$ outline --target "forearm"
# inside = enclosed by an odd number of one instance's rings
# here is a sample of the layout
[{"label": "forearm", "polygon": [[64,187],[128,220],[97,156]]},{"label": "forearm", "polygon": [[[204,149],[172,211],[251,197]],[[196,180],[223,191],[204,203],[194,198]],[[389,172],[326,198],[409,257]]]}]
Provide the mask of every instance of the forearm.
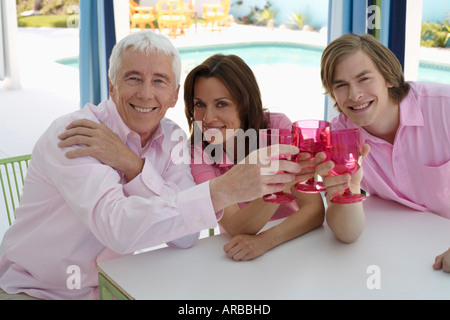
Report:
[{"label": "forearm", "polygon": [[268,250],[269,250],[281,244],[305,234],[315,229],[323,224],[325,212],[322,202],[319,195],[317,202],[313,202],[306,205],[301,206],[298,211],[294,213],[279,224],[265,231],[260,233],[260,235],[268,240]]},{"label": "forearm", "polygon": [[224,175],[223,175],[211,180],[209,183],[211,199],[214,211],[217,213],[236,202],[230,196],[231,194],[225,190],[224,189],[226,188],[221,188],[221,185],[227,185],[223,183],[220,181],[223,180]]},{"label": "forearm", "polygon": [[365,222],[365,216],[362,204],[360,201],[359,203],[347,204],[329,204],[326,213],[326,222],[335,235],[337,239],[345,243],[351,243],[357,240],[364,230]]},{"label": "forearm", "polygon": [[279,207],[279,205],[268,203],[259,198],[249,203],[241,209],[237,204],[230,207],[226,208],[223,216],[219,223],[232,237],[239,234],[247,234],[252,235],[256,234],[264,227]]},{"label": "forearm", "polygon": [[[365,215],[362,201],[361,202],[350,204],[334,204],[330,202],[332,195],[328,193],[326,196],[327,204],[328,204],[326,214],[326,222],[337,238],[339,240],[345,243],[352,243],[357,240],[364,230],[365,224]],[[350,184],[350,190],[355,194],[360,193],[361,191],[359,183],[355,184]]]},{"label": "forearm", "polygon": [[132,180],[141,173],[144,166],[144,164],[145,160],[140,158],[132,152],[129,153],[130,157],[124,157],[122,162],[121,163],[118,167],[119,170],[123,172],[128,181]]},{"label": "forearm", "polygon": [[[365,225],[365,215],[362,202],[350,204],[334,204],[330,202],[333,195],[343,193],[346,188],[350,188],[351,192],[358,195],[361,191],[360,183],[364,174],[361,166],[358,171],[352,175],[347,174],[334,176],[330,172],[334,166],[333,161],[325,161],[326,156],[323,152],[317,154],[315,160],[317,164],[316,171],[322,178],[327,189],[326,196],[327,205],[326,220],[328,225],[335,235],[337,239],[345,243],[351,243],[357,240],[362,233]],[[363,144],[363,158],[365,158],[370,151],[369,145]]]}]

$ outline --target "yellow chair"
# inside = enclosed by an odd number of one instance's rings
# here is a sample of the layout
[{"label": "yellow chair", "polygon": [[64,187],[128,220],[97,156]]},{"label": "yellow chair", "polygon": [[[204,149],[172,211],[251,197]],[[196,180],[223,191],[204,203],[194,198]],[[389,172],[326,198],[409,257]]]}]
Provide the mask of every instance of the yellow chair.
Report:
[{"label": "yellow chair", "polygon": [[27,171],[31,155],[26,155],[10,158],[0,159],[0,182],[4,199],[6,211],[8,218],[9,225],[11,225],[13,220],[15,210],[19,203],[25,176]]},{"label": "yellow chair", "polygon": [[148,23],[152,29],[155,30],[154,22],[156,19],[156,11],[154,7],[150,6],[139,6],[134,0],[129,0],[130,14],[130,24],[131,22],[130,28],[133,29],[139,28],[141,31],[145,29]]},{"label": "yellow chair", "polygon": [[192,17],[194,19],[195,27],[195,31],[197,34],[197,19],[198,21],[197,13],[195,7],[195,0],[190,0],[188,5],[187,6],[188,10],[187,11],[187,15],[190,19],[188,19],[188,21],[187,26],[190,27],[192,23],[192,19],[191,21]]},{"label": "yellow chair", "polygon": [[[223,0],[218,4],[203,4],[203,18],[206,22],[207,27],[211,23],[211,29],[212,31],[216,30],[220,30],[220,27],[223,26],[228,18],[230,7],[231,5],[230,0]],[[217,25],[217,29],[215,28]]]},{"label": "yellow chair", "polygon": [[168,37],[175,37],[179,35],[185,34],[185,28],[188,28],[190,25],[190,18],[185,6],[184,1],[176,0],[162,0],[157,2],[157,13],[158,27],[161,34],[164,29],[169,29]]}]

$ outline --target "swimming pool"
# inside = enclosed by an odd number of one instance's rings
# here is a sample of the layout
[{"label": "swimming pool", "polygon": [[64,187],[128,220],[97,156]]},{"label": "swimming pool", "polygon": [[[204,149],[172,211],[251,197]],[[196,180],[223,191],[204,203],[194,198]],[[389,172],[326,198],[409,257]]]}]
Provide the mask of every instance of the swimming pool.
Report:
[{"label": "swimming pool", "polygon": [[[260,86],[264,106],[272,112],[283,112],[293,120],[309,118],[324,118],[324,103],[325,99],[321,85],[319,69],[322,49],[315,47],[289,43],[271,42],[253,43],[232,44],[209,46],[178,48],[182,61],[182,84],[188,72],[215,53],[232,54],[240,56],[253,70]],[[181,125],[185,123],[184,113],[183,92],[181,88],[176,110],[168,110],[168,116],[179,117],[177,122]],[[78,58],[59,59],[58,62],[78,69]]]},{"label": "swimming pool", "polygon": [[[212,55],[218,53],[238,55],[252,67],[259,65],[295,65],[299,66],[320,68],[320,60],[323,48],[299,44],[287,43],[278,43],[269,42],[265,43],[251,43],[229,44],[210,46],[206,46],[191,48],[178,48],[182,59],[184,73],[186,73]],[[450,84],[450,65],[445,65],[437,63],[424,62],[420,62],[418,76],[418,81],[429,81]],[[78,68],[78,57],[72,57],[57,60],[57,62],[71,67]]]},{"label": "swimming pool", "polygon": [[440,83],[450,84],[450,65],[445,65],[437,63],[421,62],[420,62],[419,66],[418,79],[420,81],[441,82]]},{"label": "swimming pool", "polygon": [[262,96],[264,106],[272,112],[283,112],[293,121],[306,118],[319,119],[324,118],[324,105],[325,99],[320,78],[320,61],[323,49],[319,47],[291,43],[273,42],[253,42],[251,43],[228,44],[190,48],[178,48],[182,59],[182,76],[186,76],[188,72],[212,55],[217,53],[238,55],[252,68],[258,81]]},{"label": "swimming pool", "polygon": [[304,45],[285,43],[272,43],[258,43],[232,44],[194,48],[179,48],[180,55],[184,64],[192,65],[196,66],[212,55],[217,53],[228,54],[233,54],[239,56],[251,66],[260,65],[266,65],[287,64],[308,67],[314,66],[318,68],[320,65],[320,60],[323,49]]}]

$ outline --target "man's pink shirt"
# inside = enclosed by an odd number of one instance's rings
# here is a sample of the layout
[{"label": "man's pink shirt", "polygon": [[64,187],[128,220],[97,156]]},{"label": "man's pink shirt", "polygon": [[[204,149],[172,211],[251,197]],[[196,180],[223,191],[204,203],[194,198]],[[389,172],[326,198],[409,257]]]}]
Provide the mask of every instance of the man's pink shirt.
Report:
[{"label": "man's pink shirt", "polygon": [[[184,132],[172,121],[164,118],[148,144],[142,149],[139,135],[128,128],[121,119],[113,102],[108,100],[98,106],[88,105],[81,110],[57,119],[38,141],[33,151],[20,206],[16,211],[17,219],[5,234],[0,249],[0,287],[10,294],[23,292],[42,299],[98,299],[97,262],[165,243],[182,248],[192,246],[198,238],[200,230],[217,227],[217,220],[211,202],[208,183],[196,185],[190,171],[190,156]],[[115,132],[128,147],[145,161],[143,172],[130,182],[126,182],[122,174],[90,157],[67,159],[64,155],[69,149],[58,148],[58,136],[72,120],[86,118],[106,125]],[[80,269],[80,289],[68,284],[72,265]]]},{"label": "man's pink shirt", "polygon": [[[416,210],[432,212],[443,217],[450,219],[450,86],[432,83],[420,82],[412,82],[410,91],[400,104],[400,122],[393,145],[368,133],[366,130],[362,129],[363,142],[369,144],[371,149],[369,154],[363,163],[364,176],[361,187],[370,194],[399,202]],[[341,114],[332,120],[332,129],[353,128],[358,127],[345,116]]]}]

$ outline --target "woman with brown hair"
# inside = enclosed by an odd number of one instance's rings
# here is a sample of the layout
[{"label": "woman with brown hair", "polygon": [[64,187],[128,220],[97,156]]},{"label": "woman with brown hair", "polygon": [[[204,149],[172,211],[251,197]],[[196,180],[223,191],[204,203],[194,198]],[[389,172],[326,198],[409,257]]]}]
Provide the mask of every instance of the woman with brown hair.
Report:
[{"label": "woman with brown hair", "polygon": [[[185,110],[191,134],[192,152],[191,171],[197,184],[221,175],[245,158],[252,148],[258,148],[257,143],[247,143],[245,148],[238,148],[239,141],[248,141],[237,136],[243,134],[250,139],[257,137],[260,129],[291,129],[293,122],[282,113],[270,113],[263,108],[260,91],[255,77],[250,67],[240,58],[234,55],[224,55],[218,54],[209,58],[190,72],[185,81],[184,92]],[[229,257],[235,260],[247,260],[256,258],[276,246],[322,225],[324,218],[324,206],[320,195],[299,193],[291,184],[284,190],[295,195],[296,200],[285,204],[275,204],[266,202],[261,198],[245,203],[237,203],[224,209],[222,218],[218,221],[221,228],[233,237],[223,248]],[[260,231],[269,221],[286,217],[284,221],[266,230]],[[313,176],[313,172],[306,170],[301,172],[304,181]],[[309,154],[300,154],[301,162],[309,160]],[[195,158],[200,152],[201,158]],[[238,150],[246,150],[243,154]]]}]

